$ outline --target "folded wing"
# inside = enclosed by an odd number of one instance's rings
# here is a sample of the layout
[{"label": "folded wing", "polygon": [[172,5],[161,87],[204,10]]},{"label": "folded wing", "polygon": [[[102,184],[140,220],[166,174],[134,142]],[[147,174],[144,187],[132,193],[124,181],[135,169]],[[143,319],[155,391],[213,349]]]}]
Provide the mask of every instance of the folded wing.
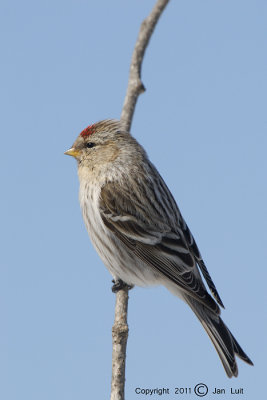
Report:
[{"label": "folded wing", "polygon": [[149,201],[146,208],[143,204],[137,193],[132,193],[127,190],[125,190],[116,183],[112,182],[105,185],[102,189],[100,199],[100,207],[102,220],[107,228],[130,250],[143,262],[174,283],[178,285],[180,289],[203,304],[217,314],[220,312],[219,307],[206,290],[198,270],[196,256],[190,247],[190,243],[185,235],[189,235],[184,226],[171,227],[163,216],[156,212],[157,207],[150,208]]}]

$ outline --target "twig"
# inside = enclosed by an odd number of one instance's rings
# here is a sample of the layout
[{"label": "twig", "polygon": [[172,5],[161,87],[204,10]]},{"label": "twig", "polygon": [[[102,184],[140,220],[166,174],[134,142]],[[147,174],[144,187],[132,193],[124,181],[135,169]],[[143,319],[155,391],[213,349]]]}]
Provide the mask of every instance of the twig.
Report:
[{"label": "twig", "polygon": [[113,344],[112,361],[112,372],[111,395],[111,400],[124,400],[125,373],[126,351],[127,342],[128,336],[127,311],[128,305],[128,288],[126,287],[117,292],[116,296],[115,317],[114,324],[112,330],[112,340]]},{"label": "twig", "polygon": [[169,1],[170,0],[158,0],[155,5],[148,17],[142,22],[131,60],[130,70],[127,90],[125,98],[121,115],[121,121],[125,130],[130,132],[131,125],[134,112],[137,100],[139,95],[145,91],[145,88],[141,80],[141,69],[144,56],[146,49],[155,27],[161,15]]},{"label": "twig", "polygon": [[[144,56],[146,49],[155,27],[159,19],[169,0],[158,0],[148,17],[142,22],[131,60],[130,70],[127,90],[121,115],[121,121],[125,130],[130,131],[133,116],[138,96],[146,90],[141,80],[141,69]],[[112,360],[112,372],[111,395],[111,400],[124,400],[126,350],[129,329],[127,322],[128,294],[128,289],[125,287],[118,291],[116,295],[115,318],[112,330],[112,341],[113,345]]]}]

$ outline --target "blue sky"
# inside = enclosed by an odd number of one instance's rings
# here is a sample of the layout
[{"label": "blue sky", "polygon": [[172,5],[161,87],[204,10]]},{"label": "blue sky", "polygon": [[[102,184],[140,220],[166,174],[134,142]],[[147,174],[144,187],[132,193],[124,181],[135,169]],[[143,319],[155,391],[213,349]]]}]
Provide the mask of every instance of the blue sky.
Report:
[{"label": "blue sky", "polygon": [[[0,297],[2,326],[0,332],[1,400],[42,400],[108,398],[110,390],[111,362],[111,328],[113,321],[115,295],[111,293],[111,277],[96,254],[87,236],[78,204],[78,181],[75,162],[63,154],[81,130],[90,123],[106,118],[119,118],[127,85],[129,64],[140,23],[153,6],[154,1],[84,1],[2,1],[0,7],[1,75],[1,184],[1,270]],[[202,381],[211,388],[244,388],[244,394],[233,397],[245,400],[260,397],[265,393],[266,349],[266,145],[266,17],[267,5],[265,1],[172,0],[156,28],[145,57],[142,76],[147,91],[139,98],[131,132],[142,144],[166,181],[196,239],[211,275],[226,307],[222,317],[256,365],[252,368],[239,361],[239,379],[227,379],[216,353],[202,327],[187,306],[162,288],[135,289],[130,292],[129,311],[130,336],[128,341],[126,395],[127,400],[142,399],[135,392],[135,387],[158,388],[192,387]],[[175,394],[161,398],[177,398]],[[226,393],[224,399],[234,398]]]}]

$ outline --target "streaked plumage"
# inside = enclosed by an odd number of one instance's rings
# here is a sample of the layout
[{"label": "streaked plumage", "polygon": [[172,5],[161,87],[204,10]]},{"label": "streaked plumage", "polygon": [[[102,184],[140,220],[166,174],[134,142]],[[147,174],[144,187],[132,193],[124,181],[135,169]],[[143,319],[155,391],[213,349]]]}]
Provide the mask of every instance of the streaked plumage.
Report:
[{"label": "streaked plumage", "polygon": [[[130,134],[122,131],[119,121],[105,120],[89,126],[81,133],[68,153],[75,156],[78,162],[78,173],[80,181],[80,202],[85,223],[92,242],[104,263],[116,281],[120,279],[129,285],[137,285],[141,286],[162,284],[173,293],[183,299],[192,309],[206,330],[218,353],[228,376],[238,376],[235,354],[248,363],[252,364],[220,317],[220,308],[223,304],[203,261],[194,239],[182,216],[172,195],[156,169],[149,160],[144,150]],[[202,276],[206,281],[213,297],[207,292]]]}]

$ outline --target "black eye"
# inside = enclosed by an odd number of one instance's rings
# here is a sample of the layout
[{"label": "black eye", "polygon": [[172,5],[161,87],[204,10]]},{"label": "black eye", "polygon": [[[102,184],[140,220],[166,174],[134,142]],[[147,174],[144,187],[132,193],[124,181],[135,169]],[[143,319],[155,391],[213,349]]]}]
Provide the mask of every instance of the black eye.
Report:
[{"label": "black eye", "polygon": [[87,144],[86,142],[86,147],[89,148],[91,148],[95,146],[95,143],[89,142]]}]

